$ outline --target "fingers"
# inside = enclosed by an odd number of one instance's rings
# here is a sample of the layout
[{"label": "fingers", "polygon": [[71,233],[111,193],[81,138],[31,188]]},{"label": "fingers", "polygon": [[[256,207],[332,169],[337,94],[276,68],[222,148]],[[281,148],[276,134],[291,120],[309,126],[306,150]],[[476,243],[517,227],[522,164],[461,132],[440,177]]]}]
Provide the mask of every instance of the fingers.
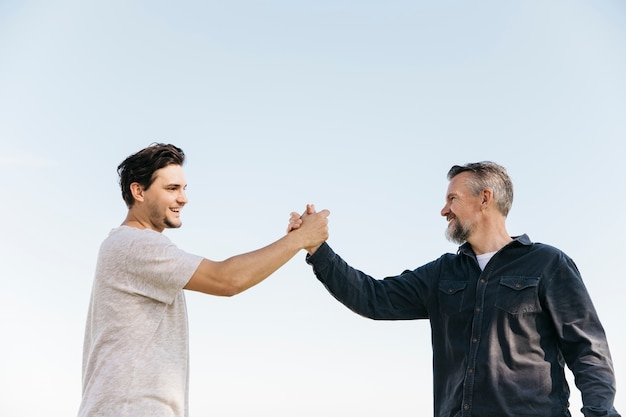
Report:
[{"label": "fingers", "polygon": [[287,233],[300,228],[302,225],[305,218],[312,215],[317,215],[318,218],[324,218],[327,222],[327,218],[330,214],[330,211],[326,209],[323,210],[318,213],[315,208],[315,204],[307,204],[304,213],[301,215],[295,212],[291,212],[289,222],[287,229]]},{"label": "fingers", "polygon": [[330,211],[327,209],[323,209],[325,210],[321,210],[318,214],[323,217],[327,218],[330,214]]},{"label": "fingers", "polygon": [[330,215],[330,211],[325,209],[318,212],[315,212],[313,207],[313,213],[307,215],[306,220],[311,226],[310,242],[312,243],[303,247],[310,254],[315,253],[320,246],[329,238],[328,225],[328,216]]},{"label": "fingers", "polygon": [[326,237],[323,239],[326,239],[328,234],[328,217],[330,214],[329,210],[324,209],[324,210],[310,214],[305,215],[300,219],[302,228],[307,228],[313,230],[323,231],[326,233]]},{"label": "fingers", "polygon": [[[316,214],[320,217],[322,217],[326,218],[330,215],[330,211],[326,209],[322,210],[319,212],[316,211],[315,206],[314,204],[307,204],[305,212],[304,212],[300,218],[301,219],[302,219],[308,216]],[[293,212],[292,215],[294,214]]]},{"label": "fingers", "polygon": [[299,228],[302,224],[302,220],[300,214],[295,212],[291,212],[290,215],[289,223],[287,229],[287,233],[291,232],[291,231]]}]

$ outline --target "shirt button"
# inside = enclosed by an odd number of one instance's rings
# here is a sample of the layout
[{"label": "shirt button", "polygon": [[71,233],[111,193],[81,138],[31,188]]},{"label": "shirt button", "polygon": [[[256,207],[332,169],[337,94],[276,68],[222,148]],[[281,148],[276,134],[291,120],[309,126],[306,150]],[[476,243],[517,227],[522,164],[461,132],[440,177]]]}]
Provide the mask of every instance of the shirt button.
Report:
[{"label": "shirt button", "polygon": [[475,310],[476,312],[480,312],[481,310],[480,306],[479,308],[478,306]]},{"label": "shirt button", "polygon": [[470,406],[469,404],[464,404],[463,408],[466,410],[469,410]]},{"label": "shirt button", "polygon": [[478,338],[473,338],[472,340],[472,344],[473,342],[474,344],[478,342]]},{"label": "shirt button", "polygon": [[515,288],[519,289],[520,287],[521,289],[521,284],[517,283],[515,284]]},{"label": "shirt button", "polygon": [[474,372],[475,371],[471,368],[469,369],[468,370],[468,374],[473,374]]},{"label": "shirt button", "polygon": [[480,279],[479,283],[480,282],[482,284],[486,283],[485,282],[485,279]]}]

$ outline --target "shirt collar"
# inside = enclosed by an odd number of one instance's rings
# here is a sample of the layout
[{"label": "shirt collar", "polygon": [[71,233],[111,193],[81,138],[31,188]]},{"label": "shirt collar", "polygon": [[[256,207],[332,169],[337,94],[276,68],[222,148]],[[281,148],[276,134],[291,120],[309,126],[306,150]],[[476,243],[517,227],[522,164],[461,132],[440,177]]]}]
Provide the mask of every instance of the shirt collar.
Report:
[{"label": "shirt collar", "polygon": [[[528,246],[532,245],[532,242],[527,234],[523,234],[519,236],[513,237],[511,238],[514,240],[505,246],[516,245],[521,245]],[[470,244],[466,242],[460,246],[459,246],[457,254],[464,254],[473,257],[475,256]]]}]

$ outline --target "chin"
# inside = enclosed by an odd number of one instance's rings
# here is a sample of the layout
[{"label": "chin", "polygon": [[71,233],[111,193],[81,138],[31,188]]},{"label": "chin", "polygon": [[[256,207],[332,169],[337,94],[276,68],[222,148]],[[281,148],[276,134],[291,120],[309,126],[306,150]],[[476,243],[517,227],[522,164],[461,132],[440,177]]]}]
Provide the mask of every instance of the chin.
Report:
[{"label": "chin", "polygon": [[174,221],[172,221],[168,219],[166,219],[164,223],[165,223],[166,228],[170,228],[174,229],[179,228],[182,226],[182,222],[180,220]]}]

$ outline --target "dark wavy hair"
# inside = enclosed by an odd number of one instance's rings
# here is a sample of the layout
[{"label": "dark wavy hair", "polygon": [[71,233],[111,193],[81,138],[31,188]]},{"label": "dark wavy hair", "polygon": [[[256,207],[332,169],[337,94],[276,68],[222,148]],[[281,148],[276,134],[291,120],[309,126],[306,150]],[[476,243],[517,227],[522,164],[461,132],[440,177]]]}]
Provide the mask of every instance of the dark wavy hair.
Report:
[{"label": "dark wavy hair", "polygon": [[512,181],[504,167],[496,163],[489,161],[481,161],[483,162],[469,163],[462,166],[458,165],[453,166],[449,171],[447,175],[448,181],[463,172],[469,172],[473,174],[472,178],[467,180],[467,184],[470,188],[475,196],[485,189],[490,188],[493,192],[494,200],[499,211],[506,217],[511,209],[513,201],[513,185]]},{"label": "dark wavy hair", "polygon": [[128,208],[132,207],[135,201],[130,189],[131,184],[137,182],[146,190],[151,186],[155,179],[155,172],[160,169],[170,165],[183,165],[185,160],[185,155],[182,149],[170,144],[154,143],[132,155],[128,156],[123,162],[118,165],[117,169],[122,196]]}]

